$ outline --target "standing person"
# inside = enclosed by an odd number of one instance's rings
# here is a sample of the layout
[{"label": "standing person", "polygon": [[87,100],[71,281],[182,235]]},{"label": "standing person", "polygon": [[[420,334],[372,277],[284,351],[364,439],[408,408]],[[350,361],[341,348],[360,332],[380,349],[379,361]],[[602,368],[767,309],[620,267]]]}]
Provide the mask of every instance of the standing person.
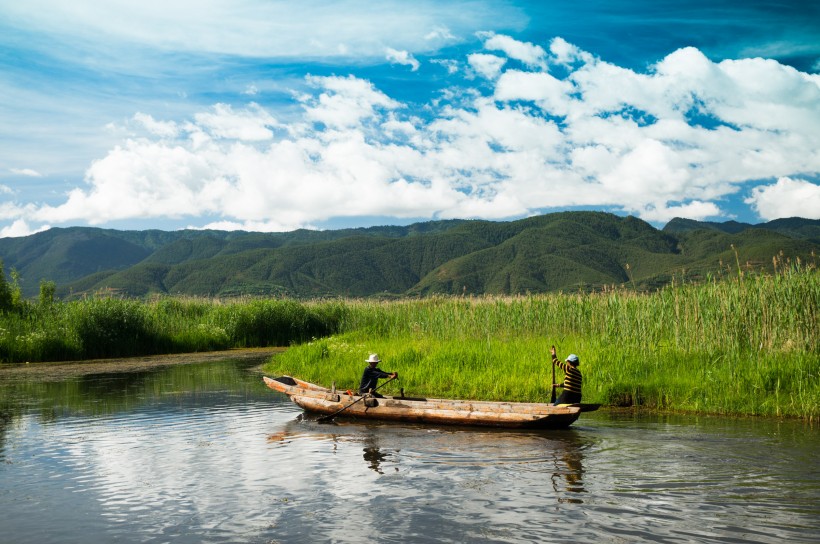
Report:
[{"label": "standing person", "polygon": [[366,361],[368,365],[363,372],[359,388],[359,394],[362,395],[369,393],[375,397],[383,398],[384,396],[374,391],[376,390],[379,378],[397,378],[397,372],[386,372],[379,369],[377,365],[381,362],[377,354],[372,353]]},{"label": "standing person", "polygon": [[581,402],[582,396],[582,374],[578,368],[580,361],[577,355],[571,354],[567,357],[566,362],[562,362],[557,358],[556,349],[553,345],[551,348],[552,364],[563,370],[565,374],[563,385],[553,384],[553,387],[562,387],[563,391],[555,403],[556,405],[561,404],[576,404]]}]

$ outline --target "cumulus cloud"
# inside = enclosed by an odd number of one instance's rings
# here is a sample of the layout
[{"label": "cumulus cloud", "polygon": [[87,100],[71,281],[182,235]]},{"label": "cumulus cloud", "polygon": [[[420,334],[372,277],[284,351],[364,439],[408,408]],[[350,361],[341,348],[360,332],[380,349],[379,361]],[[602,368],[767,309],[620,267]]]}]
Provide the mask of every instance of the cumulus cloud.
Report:
[{"label": "cumulus cloud", "polygon": [[549,50],[555,63],[561,65],[570,64],[577,61],[590,62],[594,60],[592,55],[582,50],[560,37],[556,37],[551,40]]},{"label": "cumulus cloud", "polygon": [[509,36],[497,34],[490,32],[483,32],[478,35],[484,39],[484,48],[491,51],[499,51],[504,53],[510,58],[521,62],[531,67],[544,67],[545,63],[546,51],[540,46],[530,43],[517,40]]},{"label": "cumulus cloud", "polygon": [[360,126],[364,122],[377,116],[377,108],[392,109],[398,108],[400,104],[378,90],[369,82],[352,76],[346,77],[332,77],[308,76],[307,82],[321,91],[318,96],[312,95],[303,96],[302,101],[305,106],[305,118],[311,121],[321,123],[331,128],[342,128]]},{"label": "cumulus cloud", "polygon": [[[307,92],[296,97],[301,115],[282,124],[268,109],[254,102],[243,106],[217,104],[184,122],[159,121],[144,113],[133,116],[149,136],[127,140],[87,168],[84,187],[73,189],[62,204],[10,211],[5,218],[50,224],[81,220],[95,225],[118,219],[154,217],[207,218],[211,227],[256,230],[285,230],[317,224],[334,217],[387,216],[402,218],[474,217],[500,219],[574,206],[592,206],[630,213],[656,223],[678,216],[706,219],[722,215],[721,201],[740,192],[752,195],[745,201],[764,218],[790,216],[818,217],[818,185],[801,178],[820,172],[820,78],[770,61],[751,59],[714,62],[692,47],[675,51],[645,71],[637,72],[602,61],[562,40],[553,40],[548,50],[496,34],[483,36],[485,51],[466,57],[472,69],[488,78],[479,88],[451,88],[419,110],[394,99],[367,80],[351,76],[306,76]],[[776,184],[753,188],[762,179],[779,179]]]},{"label": "cumulus cloud", "polygon": [[22,219],[17,219],[12,224],[2,228],[0,228],[0,238],[13,237],[22,237],[26,236],[47,230],[52,227],[46,224],[35,228],[31,228],[26,220]]},{"label": "cumulus cloud", "polygon": [[477,53],[468,56],[468,63],[476,72],[489,79],[493,79],[497,78],[507,60],[507,59],[494,55]]},{"label": "cumulus cloud", "polygon": [[387,47],[386,52],[386,59],[390,62],[394,64],[406,65],[411,67],[412,71],[415,71],[419,69],[420,65],[419,61],[413,57],[414,56],[407,51],[401,51]]},{"label": "cumulus cloud", "polygon": [[753,207],[760,217],[766,220],[793,217],[802,217],[812,219],[820,219],[820,185],[816,185],[804,180],[782,177],[774,184],[759,186],[752,189],[751,196],[744,201]]},{"label": "cumulus cloud", "polygon": [[[179,133],[179,128],[176,123],[172,122],[157,121],[150,115],[139,112],[134,115],[133,120],[136,123],[153,135],[165,138],[175,138]],[[117,128],[112,126],[112,129]]]},{"label": "cumulus cloud", "polygon": [[273,135],[271,128],[277,126],[275,118],[268,112],[253,102],[246,110],[234,111],[231,105],[223,104],[218,104],[214,106],[211,112],[199,113],[195,115],[196,126],[206,131],[217,138],[225,138],[249,141],[262,141],[271,139]]}]

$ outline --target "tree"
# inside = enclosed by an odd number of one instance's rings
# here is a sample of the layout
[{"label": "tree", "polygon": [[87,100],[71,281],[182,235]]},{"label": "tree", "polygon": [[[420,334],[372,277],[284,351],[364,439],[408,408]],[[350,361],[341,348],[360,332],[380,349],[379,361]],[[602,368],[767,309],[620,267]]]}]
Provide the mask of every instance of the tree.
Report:
[{"label": "tree", "polygon": [[52,281],[44,281],[46,280],[40,282],[40,289],[39,300],[40,306],[45,307],[50,306],[54,303],[56,291],[56,283]]},{"label": "tree", "polygon": [[5,275],[3,262],[0,258],[0,311],[9,312],[14,306],[14,297],[12,287],[7,280]]}]

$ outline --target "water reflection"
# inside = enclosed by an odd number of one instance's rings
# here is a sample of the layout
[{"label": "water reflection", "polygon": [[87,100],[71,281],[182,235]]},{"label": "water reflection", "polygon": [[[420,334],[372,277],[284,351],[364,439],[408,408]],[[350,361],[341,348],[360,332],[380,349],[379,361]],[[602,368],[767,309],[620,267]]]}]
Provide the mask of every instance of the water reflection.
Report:
[{"label": "water reflection", "polygon": [[62,418],[77,416],[102,416],[131,411],[141,406],[163,404],[173,404],[175,397],[216,393],[226,396],[255,396],[268,399],[267,390],[261,382],[247,379],[246,370],[257,366],[266,359],[248,359],[234,361],[229,359],[216,363],[178,365],[148,371],[91,373],[57,381],[14,381],[0,385],[0,426],[4,420],[14,420],[24,413],[33,410],[37,411],[42,422],[53,423]]},{"label": "water reflection", "polygon": [[526,471],[547,477],[558,503],[584,503],[578,495],[587,492],[584,485],[584,452],[595,445],[594,440],[573,429],[555,430],[512,430],[475,427],[449,427],[348,420],[338,420],[330,424],[320,424],[314,416],[300,413],[297,417],[287,422],[277,431],[267,436],[267,443],[282,447],[300,447],[299,443],[307,441],[315,443],[330,453],[337,453],[339,447],[349,444],[361,444],[362,457],[368,469],[379,475],[399,472],[402,466],[439,465],[442,470],[451,467],[499,467],[521,465]]},{"label": "water reflection", "polygon": [[551,479],[554,491],[559,502],[575,503],[579,504],[584,503],[582,499],[570,496],[568,497],[561,496],[560,491],[565,491],[571,493],[585,493],[583,478],[584,471],[583,462],[583,449],[581,441],[566,445],[568,447],[556,449],[555,466],[555,470]]},{"label": "water reflection", "polygon": [[[363,442],[363,458],[368,468],[379,474],[384,474],[382,463],[390,461],[392,456],[401,450],[385,450],[381,447],[378,430],[374,430],[365,426],[344,427],[334,423],[330,424],[320,424],[316,417],[301,414],[285,425],[282,429],[267,436],[267,443],[284,446],[301,439],[306,439],[329,445],[331,452],[336,452],[340,442]],[[394,470],[398,471],[399,467],[395,465]],[[365,434],[359,435],[360,431]]]},{"label": "water reflection", "polygon": [[0,470],[0,540],[22,544],[106,542],[406,542],[599,542],[624,541],[691,542],[815,542],[820,528],[820,473],[817,469],[818,433],[794,422],[747,421],[706,418],[612,416],[599,412],[562,431],[517,431],[340,420],[326,425],[306,416],[284,396],[264,388],[258,372],[243,366],[216,364],[137,374],[132,381],[101,375],[56,383],[0,384]]},{"label": "water reflection", "polygon": [[[374,434],[370,434],[365,437],[365,446],[363,449],[363,457],[369,468],[374,471],[380,474],[384,474],[382,468],[382,464],[386,462],[391,462],[392,458],[400,454],[401,449],[389,449],[383,450],[379,443],[378,435]],[[398,473],[399,469],[397,465],[392,468]]]}]

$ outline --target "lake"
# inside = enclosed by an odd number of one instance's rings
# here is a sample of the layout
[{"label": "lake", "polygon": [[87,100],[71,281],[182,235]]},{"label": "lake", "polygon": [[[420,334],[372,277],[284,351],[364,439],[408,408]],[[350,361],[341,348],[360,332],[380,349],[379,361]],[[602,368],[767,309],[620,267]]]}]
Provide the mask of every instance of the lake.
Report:
[{"label": "lake", "polygon": [[306,416],[284,396],[264,387],[257,357],[120,372],[104,372],[49,379],[5,375],[0,386],[0,543],[134,542],[153,543],[244,542],[254,543],[381,542],[818,542],[820,531],[820,436],[817,428],[798,421],[638,414],[606,411],[584,414],[570,429],[557,431],[510,431],[338,420],[326,425]]}]

